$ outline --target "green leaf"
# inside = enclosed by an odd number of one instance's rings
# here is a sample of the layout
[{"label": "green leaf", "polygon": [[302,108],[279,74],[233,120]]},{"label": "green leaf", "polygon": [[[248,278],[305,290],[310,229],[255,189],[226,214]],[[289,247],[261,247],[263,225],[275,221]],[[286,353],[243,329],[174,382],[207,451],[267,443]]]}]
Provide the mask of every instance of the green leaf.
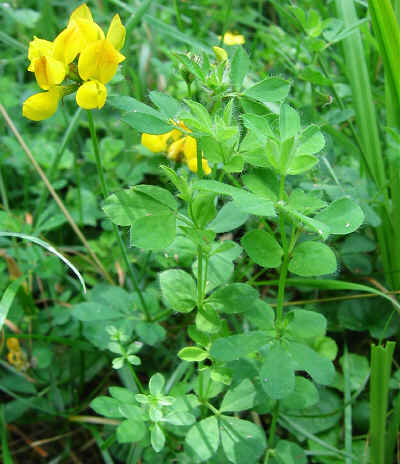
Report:
[{"label": "green leaf", "polygon": [[348,198],[343,198],[335,201],[325,209],[317,215],[316,214],[315,219],[329,226],[330,233],[339,235],[351,233],[360,227],[364,220],[364,214],[360,207],[352,200]]},{"label": "green leaf", "polygon": [[186,347],[182,349],[178,352],[178,357],[183,360],[185,361],[192,362],[200,362],[208,358],[208,353],[204,350],[202,348],[193,346],[194,347]]},{"label": "green leaf", "polygon": [[264,356],[264,361],[260,371],[260,380],[263,388],[270,398],[278,400],[284,398],[293,392],[295,387],[295,365],[290,355],[287,350],[283,348],[279,342],[274,342]]},{"label": "green leaf", "polygon": [[275,448],[275,452],[274,456],[278,464],[307,464],[307,459],[304,450],[300,446],[293,442],[285,440],[280,440]]},{"label": "green leaf", "polygon": [[278,199],[279,186],[276,177],[271,170],[265,169],[254,169],[251,173],[245,174],[241,179],[248,189],[257,195],[264,197],[274,202]]},{"label": "green leaf", "polygon": [[260,143],[264,145],[269,137],[274,137],[274,134],[270,126],[266,117],[253,114],[243,114],[242,119],[244,124],[247,129],[254,133]]},{"label": "green leaf", "polygon": [[275,315],[273,310],[270,305],[263,300],[259,299],[258,298],[252,306],[246,313],[246,318],[256,327],[260,329],[269,331],[274,329],[274,319]]},{"label": "green leaf", "polygon": [[304,129],[298,141],[298,147],[296,151],[296,156],[305,155],[312,155],[317,153],[323,149],[325,145],[325,139],[323,135],[320,131],[318,126],[314,125],[311,125]]},{"label": "green leaf", "polygon": [[315,382],[325,385],[329,385],[332,381],[335,374],[335,370],[331,361],[317,353],[306,345],[300,343],[290,342],[289,341],[288,348],[293,360],[296,364],[296,370],[304,370],[313,378]]},{"label": "green leaf", "polygon": [[289,164],[287,168],[287,174],[293,175],[297,175],[307,171],[313,168],[318,162],[318,158],[312,155],[296,155]]},{"label": "green leaf", "polygon": [[305,409],[310,407],[318,403],[319,399],[319,394],[317,389],[313,383],[309,380],[303,377],[297,376],[295,378],[295,388],[292,393],[281,400],[281,407],[285,410],[294,410]]},{"label": "green leaf", "polygon": [[151,376],[149,383],[149,390],[151,395],[156,396],[161,394],[163,390],[165,384],[165,380],[161,373],[157,373]]},{"label": "green leaf", "polygon": [[290,106],[286,104],[282,104],[280,110],[279,124],[280,126],[280,137],[282,142],[288,139],[296,136],[299,131],[301,126],[300,123],[300,119],[299,115],[295,109]]},{"label": "green leaf", "polygon": [[195,416],[187,412],[179,412],[173,411],[166,415],[162,420],[162,422],[166,422],[173,425],[180,426],[188,426],[192,425],[195,421]]},{"label": "green leaf", "polygon": [[226,337],[215,340],[210,349],[210,353],[212,357],[219,361],[232,361],[237,359],[246,357],[250,353],[257,351],[263,346],[264,346],[269,342],[270,338],[265,331],[250,331],[245,333]]},{"label": "green leaf", "polygon": [[93,400],[90,404],[91,407],[96,413],[108,418],[116,418],[123,417],[119,407],[121,403],[116,399],[104,396],[99,396]]},{"label": "green leaf", "polygon": [[167,119],[162,119],[153,115],[146,113],[134,111],[126,114],[121,120],[127,123],[131,127],[142,133],[155,134],[163,134],[172,130],[174,126],[168,123]]},{"label": "green leaf", "polygon": [[206,300],[206,304],[211,306],[215,310],[230,314],[238,313],[246,311],[254,302],[259,296],[258,292],[254,288],[247,284],[241,283],[232,283],[234,284],[229,284],[217,290]]},{"label": "green leaf", "polygon": [[289,263],[289,270],[295,274],[306,277],[311,276],[330,274],[335,272],[337,268],[336,256],[332,250],[326,245],[319,242],[307,241],[301,243],[295,247],[292,257]]},{"label": "green leaf", "polygon": [[254,405],[256,394],[256,390],[252,382],[248,379],[244,379],[242,382],[235,387],[230,389],[225,395],[223,399],[220,407],[220,411],[223,412],[229,411],[230,412],[234,412],[247,410],[252,408]]},{"label": "green leaf", "polygon": [[165,329],[161,325],[154,322],[141,321],[137,321],[135,328],[136,333],[143,342],[148,345],[154,346],[165,339],[166,333]]},{"label": "green leaf", "polygon": [[192,311],[196,304],[197,299],[195,282],[189,274],[182,270],[168,270],[160,273],[160,283],[162,295],[166,302],[167,306],[176,311],[186,313]]},{"label": "green leaf", "polygon": [[244,48],[240,46],[238,46],[231,60],[230,76],[233,86],[238,91],[241,87],[244,79],[249,70],[250,66],[250,60]]},{"label": "green leaf", "polygon": [[294,339],[302,339],[306,340],[324,336],[326,332],[327,324],[326,318],[321,314],[313,311],[297,309],[299,310],[294,310],[288,313],[287,317],[288,323],[286,327],[286,335]]},{"label": "green leaf", "polygon": [[265,432],[259,427],[251,422],[233,417],[225,416],[220,416],[221,440],[224,452],[229,461],[235,464],[250,463],[254,463],[258,462],[266,447]]},{"label": "green leaf", "polygon": [[153,91],[149,93],[149,97],[154,104],[159,108],[166,118],[171,119],[175,119],[182,109],[182,106],[179,101],[172,97],[166,94],[157,91]]},{"label": "green leaf", "polygon": [[209,224],[209,228],[213,230],[217,233],[222,233],[229,232],[239,227],[245,223],[249,217],[248,213],[244,212],[240,209],[232,202],[227,202],[221,209],[218,213],[215,219]]},{"label": "green leaf", "polygon": [[276,268],[280,266],[283,253],[283,251],[279,244],[272,234],[258,229],[249,232],[244,235],[241,240],[241,244],[251,259],[257,264],[266,268]]},{"label": "green leaf", "polygon": [[220,440],[218,421],[215,416],[211,416],[194,425],[193,425],[186,435],[185,443],[189,453],[195,458],[197,462],[203,462],[209,460],[216,452],[219,446]]},{"label": "green leaf", "polygon": [[235,206],[242,211],[251,214],[261,216],[269,216],[267,217],[275,216],[275,212],[274,205],[272,201],[267,199],[242,190],[233,196],[233,202]]},{"label": "green leaf", "polygon": [[135,403],[135,398],[134,393],[129,390],[126,388],[114,386],[110,386],[112,387],[109,387],[109,391],[112,397],[119,401],[123,403]]},{"label": "green leaf", "polygon": [[209,222],[213,220],[216,215],[215,200],[215,193],[212,192],[200,191],[193,200],[192,205],[192,213],[194,217],[196,222],[200,228],[205,228]]},{"label": "green leaf", "polygon": [[104,304],[101,304],[97,301],[89,302],[84,302],[74,305],[71,311],[72,315],[77,319],[81,321],[103,321],[107,320],[118,319],[125,316],[118,308],[111,308]]},{"label": "green leaf", "polygon": [[139,101],[132,97],[126,96],[111,96],[107,98],[107,103],[116,108],[123,111],[128,112],[135,112],[144,113],[162,119],[162,114],[153,108]]},{"label": "green leaf", "polygon": [[275,102],[280,101],[287,97],[289,92],[290,86],[289,82],[283,79],[274,77],[270,77],[265,79],[245,90],[244,96],[249,97],[264,103],[271,102]]},{"label": "green leaf", "polygon": [[0,301],[0,330],[2,329],[4,322],[7,317],[8,312],[12,304],[21,284],[23,283],[26,278],[25,276],[22,276],[10,283],[4,292]]},{"label": "green leaf", "polygon": [[144,422],[131,419],[129,419],[122,422],[118,427],[116,432],[117,436],[118,443],[128,443],[137,442],[143,439],[146,433],[146,426]]},{"label": "green leaf", "polygon": [[148,250],[161,250],[172,244],[176,236],[176,216],[169,212],[164,214],[142,217],[136,220],[131,229],[131,245]]}]

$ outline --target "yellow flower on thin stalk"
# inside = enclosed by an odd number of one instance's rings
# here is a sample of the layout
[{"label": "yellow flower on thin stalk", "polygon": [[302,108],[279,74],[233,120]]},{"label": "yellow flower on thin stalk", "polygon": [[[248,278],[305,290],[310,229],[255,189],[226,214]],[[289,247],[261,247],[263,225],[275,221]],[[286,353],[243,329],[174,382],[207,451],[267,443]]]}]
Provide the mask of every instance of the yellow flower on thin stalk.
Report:
[{"label": "yellow flower on thin stalk", "polygon": [[[94,21],[90,10],[86,4],[82,4],[72,12],[66,28],[52,42],[36,37],[30,42],[28,56],[30,63],[27,70],[34,72],[38,85],[48,92],[42,92],[29,97],[23,104],[23,115],[31,120],[38,121],[46,119],[54,114],[62,97],[76,91],[76,103],[84,109],[102,108],[106,102],[107,92],[105,85],[114,77],[119,65],[125,58],[119,51],[124,45],[126,31],[118,15],[113,17],[106,35]],[[61,85],[66,77],[69,81],[68,85]],[[77,64],[73,61],[78,57]]]},{"label": "yellow flower on thin stalk", "polygon": [[9,351],[7,357],[10,364],[14,366],[19,370],[25,370],[29,366],[26,355],[21,348],[20,344],[18,339],[14,337],[7,338],[6,344]]}]

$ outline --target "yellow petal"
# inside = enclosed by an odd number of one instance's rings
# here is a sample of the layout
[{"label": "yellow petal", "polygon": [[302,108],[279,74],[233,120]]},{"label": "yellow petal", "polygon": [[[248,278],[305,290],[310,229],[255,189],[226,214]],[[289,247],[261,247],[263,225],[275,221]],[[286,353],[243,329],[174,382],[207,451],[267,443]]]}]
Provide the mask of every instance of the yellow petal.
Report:
[{"label": "yellow petal", "polygon": [[184,155],[187,161],[188,160],[193,158],[197,158],[197,142],[195,138],[189,136],[185,136],[187,137],[184,137],[185,141],[184,146]]},{"label": "yellow petal", "polygon": [[29,44],[28,53],[28,57],[31,62],[28,68],[29,71],[34,71],[34,61],[42,56],[51,56],[53,52],[54,48],[54,43],[43,39],[40,39],[35,36],[33,40]]},{"label": "yellow petal", "polygon": [[103,40],[105,37],[103,31],[98,24],[92,21],[91,22],[87,20],[78,18],[75,23],[79,29],[83,43],[82,44],[82,50],[89,44],[98,40]]},{"label": "yellow petal", "polygon": [[56,87],[52,87],[49,91],[45,92],[41,92],[31,96],[24,103],[22,112],[23,116],[34,121],[40,121],[48,118],[56,112],[61,95],[60,90]]},{"label": "yellow petal", "polygon": [[162,135],[156,135],[143,133],[141,137],[141,141],[142,145],[146,147],[149,150],[154,153],[165,151],[167,146],[165,137]]},{"label": "yellow petal", "polygon": [[125,40],[126,32],[125,28],[122,23],[118,14],[113,17],[111,22],[107,33],[106,38],[114,47],[118,51],[123,47]]},{"label": "yellow petal", "polygon": [[76,101],[79,106],[85,109],[101,109],[104,105],[106,100],[107,94],[106,87],[102,83],[98,81],[93,80],[87,82],[80,86],[77,92],[76,97]]},{"label": "yellow petal", "polygon": [[224,44],[229,45],[241,45],[245,43],[245,39],[243,35],[239,34],[234,34],[230,32],[226,32],[224,35],[224,39],[223,40]]},{"label": "yellow petal", "polygon": [[20,346],[19,341],[18,339],[14,337],[9,337],[11,338],[8,338],[6,343],[9,351],[18,351],[21,349]]},{"label": "yellow petal", "polygon": [[65,29],[58,35],[54,41],[54,52],[53,54],[54,58],[67,64],[71,63],[82,49],[83,43],[82,37],[79,30],[78,26],[74,25]]},{"label": "yellow petal", "polygon": [[[189,168],[192,172],[197,172],[197,158],[192,158],[186,161]],[[203,158],[202,161],[202,169],[205,175],[209,175],[211,173],[211,169],[208,164],[207,160]]]},{"label": "yellow petal", "polygon": [[168,154],[167,156],[169,159],[178,160],[183,152],[184,147],[185,143],[185,139],[184,137],[182,138],[177,140],[171,144],[168,150]]},{"label": "yellow petal", "polygon": [[77,19],[84,19],[93,22],[93,20],[91,12],[88,6],[84,3],[72,11],[69,21],[68,25],[69,27],[71,23]]},{"label": "yellow petal", "polygon": [[87,46],[80,55],[78,63],[78,69],[80,77],[84,80],[93,79],[97,80],[105,84],[113,78],[117,70],[119,63],[125,59],[112,45],[111,43],[106,40],[99,40]]},{"label": "yellow petal", "polygon": [[55,85],[60,84],[64,79],[66,72],[65,66],[62,62],[58,61],[53,58],[49,56],[43,56],[35,61],[34,68],[35,76],[38,84],[42,89],[47,90],[51,87]]}]

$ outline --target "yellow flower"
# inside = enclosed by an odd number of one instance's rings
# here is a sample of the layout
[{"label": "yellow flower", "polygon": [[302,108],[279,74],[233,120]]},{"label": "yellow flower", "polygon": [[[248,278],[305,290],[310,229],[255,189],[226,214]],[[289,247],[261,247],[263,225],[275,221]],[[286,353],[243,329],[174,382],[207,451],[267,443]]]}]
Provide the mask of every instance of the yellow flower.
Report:
[{"label": "yellow flower", "polygon": [[28,68],[29,71],[34,72],[35,61],[43,56],[52,56],[54,48],[54,43],[43,39],[40,39],[34,35],[34,39],[29,43],[28,54],[28,59],[30,60],[30,64]]},{"label": "yellow flower", "polygon": [[100,27],[93,20],[90,10],[85,3],[74,10],[71,15],[66,29],[63,30],[56,38],[54,42],[54,56],[59,60],[67,64],[71,63],[80,52],[88,45],[98,40],[104,39],[104,33]]},{"label": "yellow flower", "polygon": [[221,47],[213,46],[212,48],[216,57],[218,62],[220,63],[224,62],[228,59],[228,55],[226,51],[222,48]]},{"label": "yellow flower", "polygon": [[104,84],[110,81],[114,76],[117,70],[119,63],[123,61],[125,57],[117,51],[111,43],[106,39],[95,42],[87,46],[80,55],[78,62],[78,71],[80,76],[83,80],[94,79],[99,81]]},{"label": "yellow flower", "polygon": [[[28,55],[30,62],[28,70],[34,72],[38,85],[44,90],[49,90],[29,97],[23,104],[23,116],[36,121],[44,120],[54,114],[63,95],[75,92],[77,84],[64,87],[60,86],[66,76],[81,84],[76,95],[76,103],[84,109],[102,108],[106,101],[107,91],[105,86],[114,76],[119,65],[125,58],[119,51],[123,47],[126,33],[125,28],[122,24],[118,14],[113,17],[106,35],[94,21],[90,10],[86,4],[82,4],[72,12],[66,28],[52,42],[34,37],[29,46]],[[79,54],[77,68],[74,61]]]},{"label": "yellow flower", "polygon": [[26,100],[23,105],[23,111],[22,109],[23,116],[34,121],[40,121],[48,118],[53,115],[56,111],[60,100],[62,96],[62,92],[59,87],[52,87],[46,92],[41,92],[33,95]]},{"label": "yellow flower", "polygon": [[107,95],[107,91],[105,86],[100,82],[96,80],[93,80],[86,82],[82,85],[79,88],[76,95],[76,101],[79,106],[85,109],[100,109],[104,106],[106,99]]},{"label": "yellow flower", "polygon": [[65,67],[63,63],[55,59],[50,56],[43,56],[35,60],[34,69],[36,79],[38,84],[42,89],[47,90],[51,87],[59,84],[64,80],[66,72]]},{"label": "yellow flower", "polygon": [[[197,172],[197,142],[195,138],[187,135],[183,135],[178,129],[174,129],[164,134],[155,135],[143,133],[141,139],[141,143],[147,148],[154,153],[167,151],[167,157],[176,161],[181,161],[183,157],[191,172]],[[202,163],[203,171],[207,176],[212,172],[207,161],[203,158]],[[179,122],[177,125],[186,131],[191,132],[184,124],[183,122]],[[168,146],[168,143],[172,138],[173,142]]]},{"label": "yellow flower", "polygon": [[243,35],[239,34],[235,34],[231,32],[226,32],[224,35],[223,40],[224,44],[229,45],[227,46],[236,45],[241,45],[245,43],[245,39]]},{"label": "yellow flower", "polygon": [[[189,168],[192,172],[197,172],[197,157],[196,158],[192,158],[186,162]],[[205,175],[209,175],[211,172],[211,168],[210,168],[206,159],[202,158],[202,169]]]},{"label": "yellow flower", "polygon": [[26,369],[28,366],[26,356],[22,350],[18,339],[14,337],[7,338],[6,344],[9,351],[7,357],[10,364],[15,366],[18,369]]}]

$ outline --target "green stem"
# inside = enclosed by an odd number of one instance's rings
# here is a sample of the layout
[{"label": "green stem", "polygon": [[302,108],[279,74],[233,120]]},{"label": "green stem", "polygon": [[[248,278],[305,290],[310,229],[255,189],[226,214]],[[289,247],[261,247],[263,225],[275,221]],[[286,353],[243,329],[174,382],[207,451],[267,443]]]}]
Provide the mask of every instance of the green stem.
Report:
[{"label": "green stem", "polygon": [[130,371],[133,378],[140,392],[140,393],[145,394],[146,392],[146,391],[143,386],[135,371],[135,370],[131,364],[129,364]]},{"label": "green stem", "polygon": [[179,30],[183,32],[184,31],[184,27],[180,11],[179,9],[178,0],[174,0],[174,7],[176,15],[177,23]]},{"label": "green stem", "polygon": [[[126,248],[122,240],[117,226],[113,222],[113,230],[119,246],[124,262],[131,279],[133,286],[139,297],[146,320],[151,321],[151,316],[135,276],[133,269],[129,260]],[[89,126],[92,142],[96,163],[99,178],[104,199],[108,196],[108,191],[105,180],[101,160],[99,148],[93,116],[90,110],[87,110],[88,116]]]},{"label": "green stem", "polygon": [[0,192],[2,200],[2,201],[5,211],[10,212],[8,200],[7,193],[5,186],[2,172],[0,167]]},{"label": "green stem", "polygon": [[198,300],[198,310],[202,310],[203,306],[203,255],[202,250],[200,245],[198,248],[198,273],[197,278]]},{"label": "green stem", "polygon": [[277,420],[279,416],[279,408],[280,406],[279,401],[277,401],[273,411],[272,419],[270,427],[270,430],[268,444],[268,448],[270,449],[274,447],[275,443],[276,428]]}]

